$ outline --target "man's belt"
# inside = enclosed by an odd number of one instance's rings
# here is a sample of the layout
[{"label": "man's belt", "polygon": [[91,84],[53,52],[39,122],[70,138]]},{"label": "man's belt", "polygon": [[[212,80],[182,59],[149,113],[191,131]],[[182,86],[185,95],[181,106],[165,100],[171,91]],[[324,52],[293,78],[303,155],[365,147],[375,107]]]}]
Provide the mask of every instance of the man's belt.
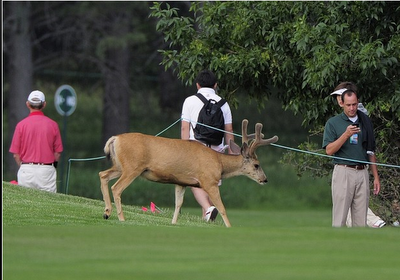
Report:
[{"label": "man's belt", "polygon": [[31,162],[27,163],[24,162],[20,164],[35,165],[53,165],[53,163],[39,163]]},{"label": "man's belt", "polygon": [[342,166],[355,169],[358,170],[362,170],[366,168],[368,166],[366,165],[344,165],[340,164],[338,165]]}]

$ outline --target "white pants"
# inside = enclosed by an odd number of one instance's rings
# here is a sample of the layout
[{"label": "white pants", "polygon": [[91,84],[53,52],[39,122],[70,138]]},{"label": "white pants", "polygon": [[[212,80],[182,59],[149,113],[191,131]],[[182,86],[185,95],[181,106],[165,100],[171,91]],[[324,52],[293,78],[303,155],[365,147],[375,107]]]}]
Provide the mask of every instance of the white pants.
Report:
[{"label": "white pants", "polygon": [[[368,208],[367,215],[367,224],[369,227],[373,227],[375,223],[381,219],[380,217],[374,214],[370,208]],[[346,226],[349,227],[353,226],[352,225],[351,215],[351,211],[349,211],[346,222]]]},{"label": "white pants", "polygon": [[25,187],[37,189],[57,193],[57,188],[56,183],[57,173],[55,167],[51,165],[40,165],[22,164],[19,169],[17,175],[18,180],[18,184]]}]

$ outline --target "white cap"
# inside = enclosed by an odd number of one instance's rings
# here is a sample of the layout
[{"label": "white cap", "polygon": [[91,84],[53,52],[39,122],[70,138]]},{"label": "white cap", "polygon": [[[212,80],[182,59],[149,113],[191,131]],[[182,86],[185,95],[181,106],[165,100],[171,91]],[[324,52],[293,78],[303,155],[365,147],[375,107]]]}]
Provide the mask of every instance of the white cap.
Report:
[{"label": "white cap", "polygon": [[40,104],[44,102],[45,102],[45,96],[43,92],[36,90],[30,93],[28,97],[28,102],[32,104]]},{"label": "white cap", "polygon": [[335,91],[330,94],[331,95],[342,95],[344,91],[348,90],[345,88],[341,89]]}]

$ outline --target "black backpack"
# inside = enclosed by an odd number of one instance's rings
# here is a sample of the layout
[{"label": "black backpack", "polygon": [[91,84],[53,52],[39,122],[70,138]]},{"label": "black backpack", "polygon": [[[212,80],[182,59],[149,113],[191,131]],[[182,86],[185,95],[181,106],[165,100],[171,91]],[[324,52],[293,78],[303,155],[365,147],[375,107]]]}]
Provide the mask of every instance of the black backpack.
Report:
[{"label": "black backpack", "polygon": [[[208,145],[217,145],[221,144],[224,136],[224,117],[221,108],[226,102],[226,100],[222,99],[218,102],[212,99],[208,100],[201,94],[199,93],[195,95],[204,103],[202,108],[199,113],[197,124],[194,129],[194,138]],[[212,129],[216,127],[218,129]]]}]

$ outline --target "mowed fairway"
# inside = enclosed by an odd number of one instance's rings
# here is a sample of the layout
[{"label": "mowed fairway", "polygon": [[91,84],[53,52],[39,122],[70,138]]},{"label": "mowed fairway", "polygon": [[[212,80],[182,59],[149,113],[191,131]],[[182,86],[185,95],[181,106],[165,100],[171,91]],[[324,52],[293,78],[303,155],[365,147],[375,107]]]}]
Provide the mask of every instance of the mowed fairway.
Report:
[{"label": "mowed fairway", "polygon": [[329,210],[297,211],[293,208],[288,211],[250,211],[227,209],[233,228],[225,228],[221,220],[211,225],[201,221],[198,216],[199,209],[184,209],[176,226],[170,225],[173,211],[165,208],[161,214],[143,213],[140,207],[124,206],[126,222],[119,222],[114,212],[108,221],[102,218],[104,205],[101,201],[31,190],[3,183],[3,280],[18,279],[164,279],[347,279],[397,279],[400,274],[399,256],[400,248],[400,229],[388,226],[381,229],[360,228],[356,229],[332,229]]}]

